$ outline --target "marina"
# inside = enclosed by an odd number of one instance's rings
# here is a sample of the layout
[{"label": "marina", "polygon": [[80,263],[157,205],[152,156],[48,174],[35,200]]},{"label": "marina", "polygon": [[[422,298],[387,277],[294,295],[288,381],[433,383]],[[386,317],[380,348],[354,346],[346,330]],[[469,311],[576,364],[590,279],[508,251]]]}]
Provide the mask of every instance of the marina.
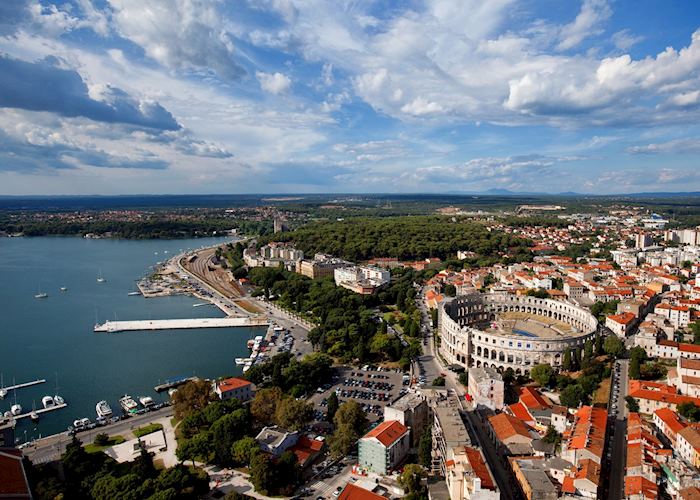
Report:
[{"label": "marina", "polygon": [[112,333],[126,331],[146,331],[165,330],[186,329],[209,328],[246,327],[257,326],[266,326],[269,324],[267,319],[263,317],[225,317],[223,318],[203,318],[181,319],[146,320],[124,321],[107,321],[102,324],[96,324],[94,328],[94,332],[101,332]]},{"label": "marina", "polygon": [[178,377],[180,378],[170,379],[165,381],[165,383],[158,385],[154,387],[155,392],[159,393],[171,389],[175,388],[186,383],[190,381],[195,381],[200,379],[197,377]]},{"label": "marina", "polygon": [[12,418],[16,420],[20,420],[32,416],[33,413],[38,415],[67,407],[68,405],[66,402],[45,408],[33,410],[30,412],[13,416]]},{"label": "marina", "polygon": [[1,388],[8,392],[19,389],[33,386],[41,384],[46,382],[46,380],[44,379],[37,379],[39,380],[34,380],[29,382],[18,384],[10,386],[3,387]]}]

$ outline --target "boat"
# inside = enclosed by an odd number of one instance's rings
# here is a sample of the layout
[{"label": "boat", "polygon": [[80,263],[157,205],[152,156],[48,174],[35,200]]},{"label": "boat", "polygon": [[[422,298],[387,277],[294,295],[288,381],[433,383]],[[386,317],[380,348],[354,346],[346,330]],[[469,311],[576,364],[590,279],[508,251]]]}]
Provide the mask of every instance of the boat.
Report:
[{"label": "boat", "polygon": [[198,307],[210,305],[214,305],[208,302],[204,302],[202,303],[197,303],[193,304],[193,307]]},{"label": "boat", "polygon": [[6,397],[8,393],[7,389],[4,388],[4,382],[2,374],[0,374],[0,399],[4,399]]},{"label": "boat", "polygon": [[168,394],[172,399],[172,396],[176,393],[178,389],[173,387],[168,390]]},{"label": "boat", "polygon": [[48,294],[44,292],[40,292],[42,293],[35,294],[34,297],[38,299],[48,298]]},{"label": "boat", "polygon": [[137,411],[138,407],[137,403],[133,399],[130,395],[125,395],[118,400],[124,412],[129,413],[134,413]]},{"label": "boat", "polygon": [[20,404],[14,404],[13,406],[12,404],[10,411],[13,416],[16,416],[21,414],[22,412],[22,408]]},{"label": "boat", "polygon": [[247,345],[248,349],[252,349],[255,343],[255,340],[251,339],[247,341]]},{"label": "boat", "polygon": [[243,372],[244,373],[248,371],[252,366],[252,362],[250,361],[248,361],[244,366],[242,370]]},{"label": "boat", "polygon": [[58,395],[54,395],[54,401],[56,406],[65,404],[65,399]]},{"label": "boat", "polygon": [[82,419],[77,419],[73,421],[73,426],[75,430],[81,430],[85,429],[89,426],[91,422],[88,418],[80,418]]},{"label": "boat", "polygon": [[141,292],[139,291],[132,291],[134,292],[130,292],[129,291],[128,296],[136,296],[141,295]]},{"label": "boat", "polygon": [[60,291],[62,292],[66,292],[67,291],[67,287],[63,286],[65,287],[60,287]]},{"label": "boat", "polygon": [[253,361],[249,358],[235,358],[235,363],[238,365],[244,365],[247,363]]},{"label": "boat", "polygon": [[42,404],[45,409],[52,408],[56,405],[55,402],[54,398],[50,396],[44,396],[42,399]]},{"label": "boat", "polygon": [[106,401],[102,400],[103,401],[98,402],[96,406],[96,413],[99,418],[103,419],[108,418],[112,416],[112,409]]},{"label": "boat", "polygon": [[103,276],[102,278],[101,270],[100,268],[100,272],[99,270],[97,280],[98,283],[102,283],[106,282],[106,280]]},{"label": "boat", "polygon": [[148,396],[142,396],[138,398],[138,399],[140,403],[143,407],[148,409],[156,405],[152,397]]},{"label": "boat", "polygon": [[35,407],[35,403],[33,402],[32,412],[31,410],[30,415],[31,420],[36,422],[37,421],[39,420],[39,416],[37,412]]}]

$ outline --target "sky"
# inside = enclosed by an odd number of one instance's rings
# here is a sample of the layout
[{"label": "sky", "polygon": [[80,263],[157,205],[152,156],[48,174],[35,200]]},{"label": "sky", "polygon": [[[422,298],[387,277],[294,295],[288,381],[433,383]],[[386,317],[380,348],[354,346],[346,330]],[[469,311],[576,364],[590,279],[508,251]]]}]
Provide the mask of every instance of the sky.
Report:
[{"label": "sky", "polygon": [[0,0],[0,195],[242,193],[448,193],[505,190],[522,192],[610,194],[661,191],[700,191],[700,4],[695,0],[537,0],[72,0],[68,1]]}]

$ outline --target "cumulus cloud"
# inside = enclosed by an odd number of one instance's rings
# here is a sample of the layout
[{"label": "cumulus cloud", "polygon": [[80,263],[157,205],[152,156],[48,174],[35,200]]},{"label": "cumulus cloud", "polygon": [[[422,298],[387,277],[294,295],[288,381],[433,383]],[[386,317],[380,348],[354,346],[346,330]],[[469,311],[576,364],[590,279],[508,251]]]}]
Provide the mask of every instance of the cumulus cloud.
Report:
[{"label": "cumulus cloud", "polygon": [[271,74],[258,71],[256,75],[262,89],[266,92],[277,95],[285,92],[291,87],[291,79],[282,73],[276,72]]},{"label": "cumulus cloud", "polygon": [[96,85],[89,88],[78,72],[65,67],[61,60],[51,57],[35,62],[27,62],[0,54],[0,107],[17,108],[35,111],[45,111],[57,113],[67,117],[83,116],[92,120],[105,122],[122,123],[164,130],[175,130],[181,128],[172,115],[157,102],[138,100],[120,89],[105,85]]},{"label": "cumulus cloud", "polygon": [[225,17],[221,11],[221,1],[195,0],[150,0],[145,7],[143,0],[109,0],[113,13],[112,18],[120,35],[141,46],[147,56],[169,68],[187,70],[213,71],[221,78],[228,80],[236,80],[245,74],[245,69],[234,60],[235,50],[232,36],[228,32],[225,25]]}]

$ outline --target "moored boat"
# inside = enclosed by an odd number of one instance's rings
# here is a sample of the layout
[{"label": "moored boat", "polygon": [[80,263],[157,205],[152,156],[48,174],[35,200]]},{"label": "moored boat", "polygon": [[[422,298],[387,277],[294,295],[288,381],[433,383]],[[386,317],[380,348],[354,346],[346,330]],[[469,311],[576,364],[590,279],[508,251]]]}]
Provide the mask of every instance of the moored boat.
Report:
[{"label": "moored boat", "polygon": [[112,416],[112,410],[107,401],[103,400],[98,402],[96,406],[96,413],[98,417],[104,419],[108,418]]},{"label": "moored boat", "polygon": [[55,401],[53,397],[49,396],[44,396],[42,399],[42,405],[45,409],[49,408],[53,408],[55,405]]},{"label": "moored boat", "polygon": [[22,408],[20,404],[14,404],[13,406],[12,404],[10,411],[13,416],[16,416],[21,414],[22,412]]},{"label": "moored boat", "polygon": [[152,397],[148,396],[142,396],[138,398],[138,399],[141,404],[144,408],[150,409],[151,407],[155,406],[155,403]]},{"label": "moored boat", "polygon": [[119,403],[123,410],[127,413],[134,413],[139,409],[137,404],[130,395],[125,395],[119,399]]}]

